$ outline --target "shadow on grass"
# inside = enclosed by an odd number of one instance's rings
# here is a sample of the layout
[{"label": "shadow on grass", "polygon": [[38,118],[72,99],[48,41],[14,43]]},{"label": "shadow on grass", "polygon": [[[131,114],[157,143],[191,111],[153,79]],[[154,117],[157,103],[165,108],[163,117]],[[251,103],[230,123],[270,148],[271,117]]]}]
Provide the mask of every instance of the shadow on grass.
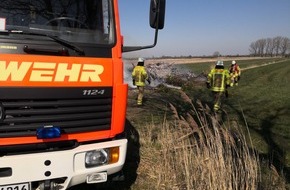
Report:
[{"label": "shadow on grass", "polygon": [[[290,168],[285,166],[287,165],[286,161],[286,155],[285,153],[274,140],[274,139],[272,136],[271,128],[274,126],[274,122],[272,122],[276,119],[277,115],[273,116],[271,116],[267,118],[263,119],[261,124],[262,128],[261,131],[255,130],[258,133],[262,136],[267,143],[269,147],[269,152],[267,156],[268,156],[271,162],[276,168],[279,172],[284,174],[285,179],[288,184],[290,183]],[[264,156],[266,155],[262,155],[260,156]],[[279,113],[279,111],[276,112]]]},{"label": "shadow on grass", "polygon": [[[248,125],[249,129],[253,131],[259,135],[266,143],[268,148],[268,153],[259,153],[259,156],[261,160],[268,160],[270,165],[276,166],[275,167],[279,174],[283,174],[284,179],[285,179],[287,184],[290,184],[290,169],[287,165],[286,155],[287,153],[279,146],[275,140],[274,134],[273,134],[272,130],[275,125],[275,121],[279,116],[280,113],[283,113],[284,109],[280,109],[282,110],[276,110],[276,114],[266,117],[261,120],[259,126],[261,127],[258,129],[250,124],[248,122]],[[232,103],[227,103],[227,106],[238,115],[240,121],[244,121],[245,117],[244,113],[240,110],[239,110],[234,106],[230,104]]]}]

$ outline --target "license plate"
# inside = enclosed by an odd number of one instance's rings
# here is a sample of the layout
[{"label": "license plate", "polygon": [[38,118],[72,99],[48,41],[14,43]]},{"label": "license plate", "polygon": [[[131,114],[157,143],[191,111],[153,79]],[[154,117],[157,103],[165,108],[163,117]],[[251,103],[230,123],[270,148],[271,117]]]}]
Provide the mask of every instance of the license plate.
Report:
[{"label": "license plate", "polygon": [[30,190],[30,184],[28,183],[23,183],[19,184],[14,184],[10,185],[0,186],[0,190]]}]

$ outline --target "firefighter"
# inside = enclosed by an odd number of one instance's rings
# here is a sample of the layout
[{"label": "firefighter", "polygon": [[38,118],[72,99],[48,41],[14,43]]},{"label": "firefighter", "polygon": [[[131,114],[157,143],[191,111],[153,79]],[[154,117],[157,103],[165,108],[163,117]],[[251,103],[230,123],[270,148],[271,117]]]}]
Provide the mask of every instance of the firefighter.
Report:
[{"label": "firefighter", "polygon": [[137,105],[141,105],[143,104],[144,88],[146,84],[146,79],[147,81],[150,85],[150,81],[148,75],[144,66],[144,62],[145,62],[144,58],[138,58],[138,61],[137,66],[135,66],[132,73],[133,85],[136,86],[137,86],[138,90]]},{"label": "firefighter", "polygon": [[229,69],[230,74],[231,78],[231,82],[230,85],[232,88],[235,84],[237,87],[238,83],[239,79],[240,81],[241,70],[239,66],[236,62],[237,61],[233,60],[231,65]]},{"label": "firefighter", "polygon": [[212,91],[214,98],[214,111],[216,112],[220,110],[221,104],[221,100],[224,94],[225,96],[227,92],[227,89],[226,89],[230,84],[230,75],[228,70],[223,68],[225,67],[224,66],[223,61],[218,61],[216,64],[215,68],[213,68],[210,72],[207,77],[207,81],[206,83],[208,88]]}]

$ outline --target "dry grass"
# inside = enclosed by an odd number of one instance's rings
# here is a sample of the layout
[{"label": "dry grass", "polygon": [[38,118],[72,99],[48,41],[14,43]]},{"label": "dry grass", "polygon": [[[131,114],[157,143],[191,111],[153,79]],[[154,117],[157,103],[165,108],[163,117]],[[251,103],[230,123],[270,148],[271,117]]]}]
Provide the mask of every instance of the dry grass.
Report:
[{"label": "dry grass", "polygon": [[[138,179],[131,189],[138,189],[179,190],[181,189],[210,190],[214,189],[219,190],[252,190],[261,189],[261,175],[258,155],[247,146],[246,137],[239,129],[239,125],[232,125],[225,123],[220,123],[216,117],[208,113],[208,108],[204,107],[198,102],[198,110],[193,106],[192,101],[185,93],[181,92],[181,96],[184,101],[192,105],[192,109],[185,116],[179,115],[177,110],[174,106],[170,104],[175,119],[170,121],[165,118],[163,124],[159,126],[149,124],[142,127],[142,131],[139,132],[141,149],[140,148],[141,160],[138,170]],[[280,178],[279,175],[274,177]]]}]

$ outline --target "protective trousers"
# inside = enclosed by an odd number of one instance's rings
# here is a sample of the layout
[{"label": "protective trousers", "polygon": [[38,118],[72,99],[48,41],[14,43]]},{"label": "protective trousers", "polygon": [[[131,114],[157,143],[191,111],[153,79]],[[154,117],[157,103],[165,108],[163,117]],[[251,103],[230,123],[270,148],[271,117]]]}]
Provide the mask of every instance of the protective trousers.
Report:
[{"label": "protective trousers", "polygon": [[233,73],[229,74],[231,75],[231,81],[230,86],[233,87],[234,85],[238,86],[238,76],[239,78],[238,74]]},{"label": "protective trousers", "polygon": [[220,109],[221,105],[221,100],[224,93],[225,92],[213,92],[214,98],[214,111],[218,111]]},{"label": "protective trousers", "polygon": [[137,86],[138,90],[137,105],[142,105],[143,103],[144,88],[144,86]]}]

